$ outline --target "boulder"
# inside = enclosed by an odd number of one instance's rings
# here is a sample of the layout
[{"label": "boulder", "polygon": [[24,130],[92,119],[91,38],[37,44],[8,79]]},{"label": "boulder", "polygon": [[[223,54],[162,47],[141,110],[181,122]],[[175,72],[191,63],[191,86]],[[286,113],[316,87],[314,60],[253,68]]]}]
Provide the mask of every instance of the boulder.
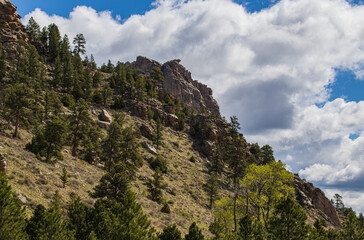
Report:
[{"label": "boulder", "polygon": [[103,109],[100,114],[99,116],[99,120],[105,122],[111,123],[112,122],[112,118],[109,113],[105,110]]},{"label": "boulder", "polygon": [[109,122],[102,121],[98,121],[98,126],[104,129],[108,130],[110,127],[111,123]]},{"label": "boulder", "polygon": [[142,123],[140,127],[140,131],[142,135],[143,136],[149,139],[153,139],[152,138],[154,134],[154,132],[153,128],[148,125],[144,123]]},{"label": "boulder", "polygon": [[154,146],[146,142],[145,143],[144,141],[143,146],[148,149],[151,153],[157,155],[158,154],[157,151]]}]

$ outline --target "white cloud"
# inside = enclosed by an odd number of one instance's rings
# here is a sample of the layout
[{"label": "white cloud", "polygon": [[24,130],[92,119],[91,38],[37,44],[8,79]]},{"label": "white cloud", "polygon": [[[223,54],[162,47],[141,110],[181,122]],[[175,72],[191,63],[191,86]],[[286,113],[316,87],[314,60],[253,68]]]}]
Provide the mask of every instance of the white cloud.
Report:
[{"label": "white cloud", "polygon": [[[353,184],[358,187],[364,176],[364,135],[361,131],[364,127],[364,102],[347,102],[342,98],[328,103],[329,91],[328,84],[333,82],[335,77],[335,68],[346,68],[354,71],[358,78],[363,78],[364,44],[364,7],[351,5],[343,0],[282,0],[269,9],[253,14],[247,12],[244,7],[229,0],[194,0],[186,1],[160,0],[155,3],[155,8],[142,15],[134,15],[122,23],[112,17],[110,12],[98,12],[88,7],[76,7],[68,18],[50,16],[38,9],[23,18],[25,23],[32,15],[40,25],[47,25],[54,22],[59,26],[62,33],[67,33],[71,39],[78,33],[82,32],[86,36],[88,53],[93,53],[98,62],[106,62],[109,58],[113,61],[132,61],[139,55],[147,56],[162,62],[177,58],[192,72],[193,77],[212,87],[225,116],[238,115],[243,131],[249,141],[272,145],[278,158],[288,161],[291,169],[298,172],[309,180],[325,185],[339,185],[341,189],[347,188]],[[349,139],[349,134],[360,132],[360,137],[354,140]],[[323,104],[321,109],[314,104]]]}]

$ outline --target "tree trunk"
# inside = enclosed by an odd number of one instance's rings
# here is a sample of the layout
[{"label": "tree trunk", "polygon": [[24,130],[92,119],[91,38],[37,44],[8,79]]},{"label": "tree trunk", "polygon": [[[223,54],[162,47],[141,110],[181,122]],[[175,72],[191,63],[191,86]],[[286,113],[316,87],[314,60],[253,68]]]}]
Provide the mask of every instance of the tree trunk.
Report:
[{"label": "tree trunk", "polygon": [[16,115],[16,118],[15,128],[13,136],[15,138],[19,137],[18,136],[18,130],[20,117],[18,112]]}]

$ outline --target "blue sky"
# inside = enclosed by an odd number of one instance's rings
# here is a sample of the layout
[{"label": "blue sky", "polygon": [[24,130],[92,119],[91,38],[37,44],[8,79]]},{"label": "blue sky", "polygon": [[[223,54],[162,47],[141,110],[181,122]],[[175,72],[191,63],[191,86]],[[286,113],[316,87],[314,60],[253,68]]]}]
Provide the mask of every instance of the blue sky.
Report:
[{"label": "blue sky", "polygon": [[24,24],[32,15],[39,24],[45,26],[54,22],[72,39],[77,33],[83,32],[87,41],[87,54],[93,54],[98,62],[134,61],[137,55],[147,56],[163,63],[171,59],[181,59],[184,66],[192,72],[192,76],[212,88],[223,114],[227,119],[234,114],[238,117],[244,134],[248,141],[272,145],[276,158],[286,163],[289,169],[324,189],[330,198],[335,191],[342,194],[348,205],[364,213],[364,190],[364,180],[364,80],[364,30],[362,26],[364,19],[364,7],[360,1],[330,0],[257,0],[253,1],[237,0],[192,0],[188,1],[164,0],[155,5],[150,1],[135,0],[131,1],[92,0],[34,1],[12,0],[23,17]]}]

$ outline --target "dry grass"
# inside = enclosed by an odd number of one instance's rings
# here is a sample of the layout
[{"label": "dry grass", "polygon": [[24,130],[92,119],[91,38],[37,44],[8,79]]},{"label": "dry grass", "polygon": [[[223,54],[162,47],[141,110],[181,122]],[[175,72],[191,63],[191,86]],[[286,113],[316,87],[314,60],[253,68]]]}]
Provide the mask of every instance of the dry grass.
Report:
[{"label": "dry grass", "polygon": [[[206,236],[212,236],[207,227],[213,220],[211,209],[207,208],[208,200],[207,194],[203,191],[203,186],[208,177],[207,168],[207,159],[202,157],[192,146],[192,141],[186,132],[180,132],[164,127],[162,146],[159,150],[159,154],[167,160],[168,166],[168,173],[164,175],[164,181],[169,186],[163,192],[165,200],[170,202],[171,213],[167,214],[160,211],[163,206],[148,199],[148,192],[144,182],[155,172],[151,169],[148,161],[155,156],[141,146],[140,151],[145,161],[144,165],[137,174],[138,178],[132,185],[132,189],[136,194],[138,200],[154,226],[160,232],[165,226],[176,223],[183,234],[187,233],[192,222],[196,222]],[[59,191],[65,203],[69,200],[69,193],[74,192],[80,196],[85,203],[93,204],[94,200],[90,198],[89,194],[102,176],[104,171],[79,159],[72,157],[68,147],[63,151],[64,161],[50,164],[37,160],[34,155],[24,149],[26,144],[32,137],[30,133],[21,130],[21,139],[15,139],[1,135],[0,144],[0,151],[5,153],[8,168],[7,174],[14,191],[23,195],[27,200],[26,204],[29,208],[28,214],[38,203],[48,206],[55,191]],[[137,128],[144,121],[139,118],[126,114],[127,125],[131,125]],[[65,188],[62,188],[60,177],[64,165],[71,176]],[[153,143],[148,139],[141,137],[139,141]],[[189,161],[192,155],[196,158],[195,164]],[[222,195],[229,194],[226,190],[222,190]]]}]

